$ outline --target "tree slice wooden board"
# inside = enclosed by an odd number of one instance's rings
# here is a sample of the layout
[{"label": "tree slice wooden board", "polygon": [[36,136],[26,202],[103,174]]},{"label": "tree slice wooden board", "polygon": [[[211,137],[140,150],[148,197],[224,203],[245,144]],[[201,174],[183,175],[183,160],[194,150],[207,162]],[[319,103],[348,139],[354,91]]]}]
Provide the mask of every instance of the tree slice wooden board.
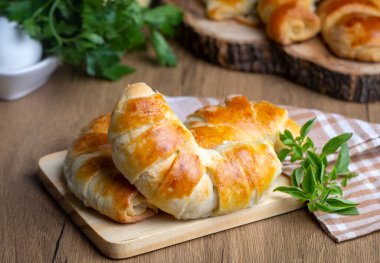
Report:
[{"label": "tree slice wooden board", "polygon": [[366,102],[380,100],[380,63],[370,63],[358,62],[339,58],[332,54],[322,41],[319,36],[305,42],[288,46],[282,46],[267,39],[265,35],[265,30],[261,25],[255,28],[233,21],[213,21],[206,18],[204,4],[197,0],[167,0],[163,2],[174,4],[183,8],[184,12],[184,20],[179,35],[179,39],[183,46],[199,57],[213,63],[229,69],[251,72],[279,74],[297,83],[314,90],[331,95],[340,99],[358,102]]},{"label": "tree slice wooden board", "polygon": [[[130,257],[148,252],[228,229],[275,216],[298,209],[303,206],[297,200],[282,193],[270,191],[267,196],[262,202],[254,207],[240,211],[227,215],[197,220],[177,220],[173,217],[162,212],[157,216],[138,223],[130,224],[123,224],[117,223],[100,214],[94,210],[87,208],[74,196],[68,191],[62,171],[64,159],[66,155],[67,151],[62,151],[42,157],[39,161],[39,176],[42,183],[59,204],[78,226],[81,230],[103,254],[108,257],[117,259]],[[275,182],[273,187],[281,185],[289,185],[289,179],[284,176],[280,176]]]}]

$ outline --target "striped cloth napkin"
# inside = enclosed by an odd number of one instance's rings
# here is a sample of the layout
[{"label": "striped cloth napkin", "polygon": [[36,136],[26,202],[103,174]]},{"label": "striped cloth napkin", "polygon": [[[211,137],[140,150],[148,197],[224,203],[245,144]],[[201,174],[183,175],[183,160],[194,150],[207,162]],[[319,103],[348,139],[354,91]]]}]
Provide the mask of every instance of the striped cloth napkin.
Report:
[{"label": "striped cloth napkin", "polygon": [[[380,124],[372,124],[359,120],[346,118],[340,115],[322,112],[317,110],[289,107],[285,106],[289,112],[289,116],[301,125],[311,118],[317,117],[317,121],[309,135],[319,149],[331,138],[344,132],[351,132],[354,134],[349,143],[351,162],[349,168],[352,171],[356,171],[359,175],[349,181],[348,185],[344,189],[344,198],[360,203],[358,207],[360,215],[356,216],[344,216],[319,212],[314,213],[321,226],[334,241],[339,242],[348,240],[371,233],[380,229]],[[206,105],[214,105],[220,103],[221,100],[213,98],[181,97],[165,97],[169,104],[182,121],[185,120],[187,115],[193,112],[197,109]],[[283,172],[290,175],[293,167],[290,163],[284,163]],[[338,156],[330,156],[329,162],[335,160]]]}]

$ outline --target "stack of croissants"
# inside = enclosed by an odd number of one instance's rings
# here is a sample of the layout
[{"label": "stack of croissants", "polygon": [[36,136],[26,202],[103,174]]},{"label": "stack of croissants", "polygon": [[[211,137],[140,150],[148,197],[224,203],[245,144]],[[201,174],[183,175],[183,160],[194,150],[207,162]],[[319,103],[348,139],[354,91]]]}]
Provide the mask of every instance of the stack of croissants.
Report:
[{"label": "stack of croissants", "polygon": [[214,20],[235,19],[252,25],[256,25],[256,16],[265,24],[267,35],[273,40],[281,44],[286,45],[307,40],[321,33],[322,39],[334,54],[343,58],[369,62],[380,62],[380,0],[205,0],[207,8],[207,14],[209,18]]},{"label": "stack of croissants", "polygon": [[300,128],[288,115],[286,110],[265,101],[251,102],[245,96],[237,95],[226,98],[224,103],[214,106],[206,106],[189,115],[183,124],[159,92],[154,92],[146,83],[136,83],[125,88],[111,113],[98,117],[85,127],[69,149],[64,164],[63,172],[69,189],[85,205],[118,222],[125,223],[137,222],[155,215],[161,210],[179,219],[195,219],[226,214],[253,206],[259,201],[270,188],[275,179],[281,174],[281,163],[275,154],[284,147],[279,138],[279,134],[287,129],[295,136],[299,136]]}]

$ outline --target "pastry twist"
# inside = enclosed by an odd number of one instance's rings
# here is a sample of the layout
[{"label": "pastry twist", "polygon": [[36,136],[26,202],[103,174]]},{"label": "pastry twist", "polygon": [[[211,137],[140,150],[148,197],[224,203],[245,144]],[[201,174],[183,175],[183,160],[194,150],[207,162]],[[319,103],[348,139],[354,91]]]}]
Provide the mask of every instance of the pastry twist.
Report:
[{"label": "pastry twist", "polygon": [[85,205],[94,209],[118,222],[127,223],[136,222],[155,215],[158,209],[150,209],[146,200],[123,176],[117,169],[114,164],[112,158],[111,147],[107,140],[107,134],[110,121],[110,114],[99,117],[92,121],[81,133],[78,139],[74,141],[68,153],[64,163],[64,174],[69,188]]},{"label": "pastry twist", "polygon": [[[146,84],[138,83],[125,88],[113,111],[109,131],[109,140],[112,145],[113,159],[115,164],[127,179],[147,198],[148,202],[180,219],[200,218],[228,213],[251,206],[257,202],[275,179],[281,172],[281,164],[277,158],[271,142],[262,140],[252,141],[236,138],[212,144],[211,148],[204,142],[204,147],[200,147],[193,135],[183,124],[173,112],[160,94],[153,92]],[[198,132],[195,137],[203,144]]]},{"label": "pastry twist", "polygon": [[325,42],[336,55],[345,58],[371,62],[380,62],[380,0],[327,0],[322,2],[318,9],[318,13],[322,22],[322,37]]},{"label": "pastry twist", "polygon": [[254,5],[258,0],[205,0],[206,5],[207,15],[210,19],[217,20],[222,20],[235,18],[240,21],[249,25],[255,25],[256,22],[253,16],[254,12]]},{"label": "pastry twist", "polygon": [[292,119],[288,118],[288,114],[286,110],[276,106],[266,101],[257,102],[250,102],[245,96],[239,95],[235,95],[227,98],[224,104],[213,106],[207,106],[200,109],[187,117],[186,124],[194,136],[199,146],[210,149],[214,148],[226,141],[244,141],[251,142],[270,141],[275,147],[277,153],[284,147],[279,138],[279,133],[286,129],[292,132],[293,135],[298,136],[300,128]]},{"label": "pastry twist", "polygon": [[318,34],[320,30],[320,21],[318,17],[314,12],[314,0],[259,0],[258,3],[257,11],[261,20],[265,23],[267,35],[276,42],[286,45],[296,42],[307,40]]}]

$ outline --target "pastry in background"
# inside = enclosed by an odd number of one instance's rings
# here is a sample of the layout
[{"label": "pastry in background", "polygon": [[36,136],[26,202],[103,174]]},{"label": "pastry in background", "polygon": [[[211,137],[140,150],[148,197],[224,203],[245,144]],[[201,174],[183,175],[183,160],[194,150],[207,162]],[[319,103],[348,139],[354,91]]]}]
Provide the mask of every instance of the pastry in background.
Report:
[{"label": "pastry in background", "polygon": [[313,0],[259,0],[258,2],[257,11],[260,18],[266,26],[267,35],[273,40],[281,44],[286,45],[307,40],[318,34],[320,30],[320,20],[314,11],[315,7],[315,4]]},{"label": "pastry in background", "polygon": [[151,206],[147,204],[146,200],[124,177],[117,169],[114,164],[112,158],[111,148],[107,140],[107,134],[111,116],[107,114],[92,121],[87,127],[83,129],[78,139],[76,139],[69,150],[64,163],[64,174],[69,188],[75,196],[79,198],[85,205],[92,208],[114,220],[123,223],[130,223],[140,221],[146,218],[154,216],[158,210],[154,208],[150,209]]},{"label": "pastry in background", "polygon": [[[278,123],[287,124],[286,112],[272,112],[273,107],[268,107],[257,120],[263,119],[262,126],[273,132],[267,136],[259,136],[253,140],[241,137],[233,137],[220,141],[205,142],[212,139],[209,135],[209,130],[205,130],[203,134],[198,130],[195,137],[191,132],[178,118],[170,108],[161,94],[152,91],[150,87],[142,82],[126,87],[113,110],[109,132],[109,140],[112,145],[113,159],[115,164],[128,180],[147,198],[148,202],[179,219],[193,219],[229,213],[255,205],[261,198],[281,172],[281,164],[276,155],[271,138],[273,134],[277,134],[276,128]],[[240,124],[235,120],[230,120],[228,113],[221,117],[221,122],[225,121],[225,127],[232,127]],[[246,103],[236,103],[229,113],[239,112],[239,107],[245,107]],[[244,127],[239,126],[236,130],[246,128],[246,134],[253,132],[248,125]],[[196,125],[194,117],[191,122]],[[215,110],[214,115],[220,114]],[[274,118],[273,123],[268,119]],[[204,126],[214,124],[210,122]],[[209,109],[209,114],[214,113]]]},{"label": "pastry in background", "polygon": [[322,36],[324,41],[332,51],[339,57],[369,62],[380,62],[380,0],[324,0],[317,9],[322,22]]},{"label": "pastry in background", "polygon": [[248,25],[252,26],[256,25],[258,21],[255,14],[254,6],[257,0],[203,0],[206,4],[207,15],[209,19],[216,20],[235,19],[240,22]]}]

